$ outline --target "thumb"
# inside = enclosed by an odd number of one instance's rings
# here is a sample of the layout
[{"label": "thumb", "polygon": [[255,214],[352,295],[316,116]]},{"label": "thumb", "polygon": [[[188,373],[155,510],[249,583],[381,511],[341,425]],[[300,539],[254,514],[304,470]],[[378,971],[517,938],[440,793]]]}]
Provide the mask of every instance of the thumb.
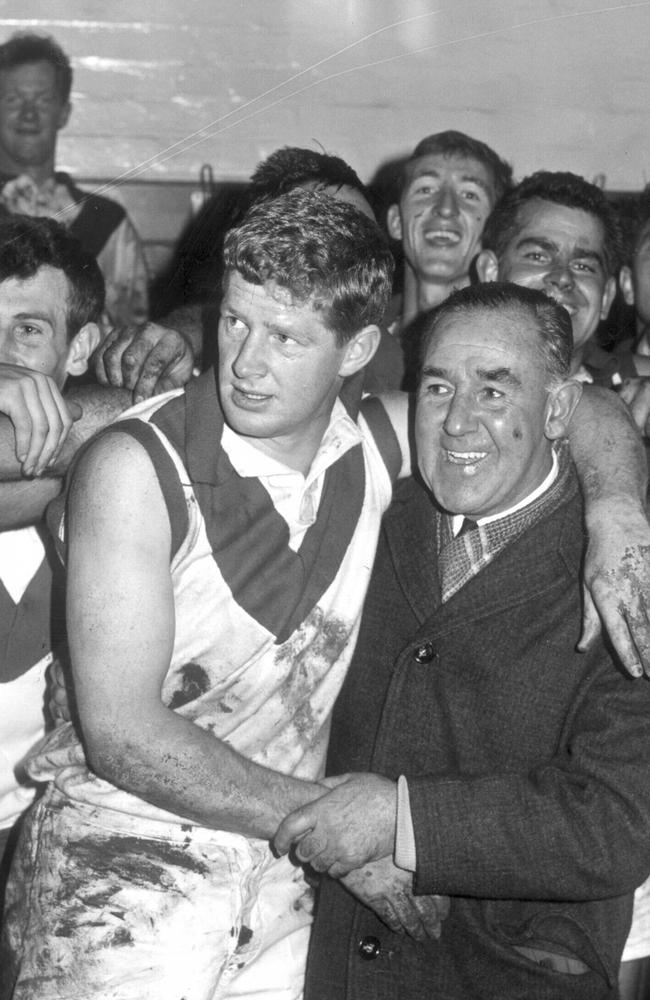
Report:
[{"label": "thumb", "polygon": [[600,619],[590,592],[588,588],[583,584],[583,603],[582,632],[577,647],[579,651],[585,652],[601,632],[601,626]]}]

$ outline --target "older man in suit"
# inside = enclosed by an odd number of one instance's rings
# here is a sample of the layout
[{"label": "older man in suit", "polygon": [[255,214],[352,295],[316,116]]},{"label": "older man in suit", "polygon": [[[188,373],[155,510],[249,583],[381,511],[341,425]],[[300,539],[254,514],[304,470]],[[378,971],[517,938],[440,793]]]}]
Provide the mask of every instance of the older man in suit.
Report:
[{"label": "older man in suit", "polygon": [[601,642],[578,654],[581,606],[579,576],[584,543],[582,505],[572,468],[559,444],[581,391],[569,378],[572,343],[570,316],[536,290],[494,284],[455,293],[433,314],[425,345],[417,405],[416,434],[420,471],[438,504],[415,481],[407,485],[387,516],[355,658],[337,706],[329,761],[330,773],[355,772],[332,781],[329,794],[287,817],[275,839],[281,851],[294,842],[298,858],[325,872],[306,981],[308,1000],[347,998],[542,998],[615,998],[618,964],[630,921],[633,889],[650,870],[647,830],[650,819],[650,689],[625,678]]}]

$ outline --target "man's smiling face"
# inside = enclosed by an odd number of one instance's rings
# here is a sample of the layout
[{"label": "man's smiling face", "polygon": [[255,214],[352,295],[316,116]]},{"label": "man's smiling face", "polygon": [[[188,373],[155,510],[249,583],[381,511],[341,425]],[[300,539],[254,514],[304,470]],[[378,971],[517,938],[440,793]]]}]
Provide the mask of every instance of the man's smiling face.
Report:
[{"label": "man's smiling face", "polygon": [[[609,273],[606,258],[604,228],[599,218],[581,209],[572,208],[535,198],[518,210],[518,229],[497,261],[498,271],[493,277],[545,292],[568,311],[572,320],[574,351],[578,360],[582,348],[594,334],[601,319],[606,318],[615,293],[615,280]],[[483,277],[481,260],[479,271]]]},{"label": "man's smiling face", "polygon": [[523,499],[541,483],[551,467],[551,446],[546,434],[550,417],[550,403],[537,329],[532,318],[518,311],[474,310],[468,313],[442,318],[426,350],[417,401],[416,420],[416,445],[420,472],[441,506],[450,512],[475,519],[505,511]]},{"label": "man's smiling face", "polygon": [[402,242],[406,259],[420,280],[462,284],[466,282],[472,260],[480,250],[480,242],[485,222],[495,202],[494,183],[489,169],[477,159],[463,155],[427,154],[415,160],[409,167],[409,179],[404,188],[398,205],[391,206],[388,215],[388,228],[392,237]]}]

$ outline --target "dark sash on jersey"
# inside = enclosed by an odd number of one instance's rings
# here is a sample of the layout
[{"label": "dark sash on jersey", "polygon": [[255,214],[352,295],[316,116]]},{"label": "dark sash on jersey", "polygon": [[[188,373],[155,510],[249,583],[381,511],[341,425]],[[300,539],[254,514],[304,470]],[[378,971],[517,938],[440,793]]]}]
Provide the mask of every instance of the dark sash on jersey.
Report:
[{"label": "dark sash on jersey", "polygon": [[166,435],[183,458],[206,525],[206,529],[215,560],[237,603],[252,617],[276,637],[278,643],[284,642],[306,618],[336,577],[357,525],[365,494],[365,466],[361,444],[350,449],[327,470],[316,520],[306,533],[297,553],[289,547],[289,528],[275,508],[269,494],[257,478],[238,476],[221,444],[224,421],[218,401],[214,372],[208,372],[188,385],[185,395],[173,399],[154,414],[151,421]]},{"label": "dark sash on jersey", "polygon": [[[149,422],[160,430],[176,450],[186,468],[205,523],[207,536],[220,572],[239,605],[283,644],[305,619],[335,579],[355,531],[365,498],[365,464],[361,442],[348,450],[326,471],[316,521],[308,528],[297,553],[289,547],[290,530],[261,483],[255,476],[239,476],[221,445],[224,422],[213,371],[208,371],[188,384],[184,393],[171,399],[152,415]],[[171,556],[175,555],[187,531],[187,509],[176,470],[164,446],[146,421],[135,418],[119,421],[101,431],[99,436],[117,433],[129,433],[145,448],[153,463],[166,502],[172,533]],[[376,413],[374,423],[382,428],[382,440],[377,443],[390,474],[395,472],[397,451],[388,419]],[[48,523],[56,539],[64,505],[63,497],[48,507]]]},{"label": "dark sash on jersey", "polygon": [[26,673],[63,640],[65,633],[65,620],[63,604],[64,587],[62,579],[56,580],[53,586],[53,569],[60,574],[62,570],[49,555],[47,549],[44,557],[17,604],[13,600],[0,580],[0,684],[11,682]]}]

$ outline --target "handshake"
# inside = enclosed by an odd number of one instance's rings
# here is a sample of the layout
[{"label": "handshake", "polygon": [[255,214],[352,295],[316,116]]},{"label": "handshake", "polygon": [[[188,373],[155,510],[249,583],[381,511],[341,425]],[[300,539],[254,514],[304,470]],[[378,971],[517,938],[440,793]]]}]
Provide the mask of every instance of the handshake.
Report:
[{"label": "handshake", "polygon": [[322,779],[324,794],[291,813],[282,822],[273,839],[273,845],[278,854],[292,852],[298,861],[340,880],[347,890],[368,907],[393,931],[405,933],[419,941],[440,937],[442,922],[449,912],[449,897],[413,894],[413,872],[398,867],[393,860],[397,814],[397,786],[395,782],[376,774],[360,773]]}]

